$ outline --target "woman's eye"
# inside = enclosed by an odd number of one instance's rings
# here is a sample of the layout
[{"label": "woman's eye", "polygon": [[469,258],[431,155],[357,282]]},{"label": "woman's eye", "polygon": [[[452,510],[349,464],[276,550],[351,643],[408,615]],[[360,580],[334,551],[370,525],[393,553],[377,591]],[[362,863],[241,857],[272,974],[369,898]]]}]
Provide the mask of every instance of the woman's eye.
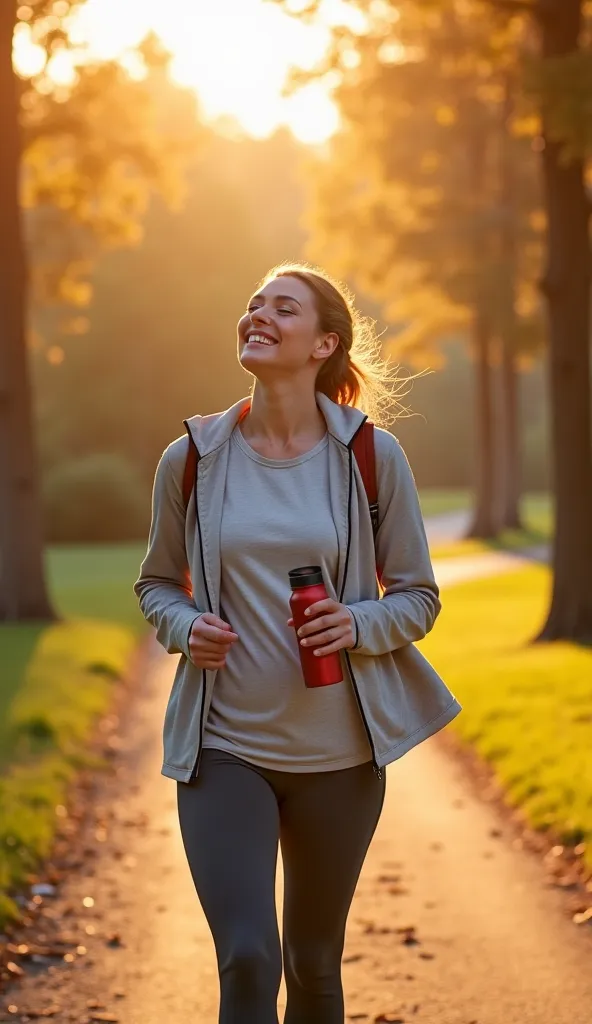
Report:
[{"label": "woman's eye", "polygon": [[277,311],[281,313],[293,314],[295,312],[291,309],[287,308],[281,308]]}]

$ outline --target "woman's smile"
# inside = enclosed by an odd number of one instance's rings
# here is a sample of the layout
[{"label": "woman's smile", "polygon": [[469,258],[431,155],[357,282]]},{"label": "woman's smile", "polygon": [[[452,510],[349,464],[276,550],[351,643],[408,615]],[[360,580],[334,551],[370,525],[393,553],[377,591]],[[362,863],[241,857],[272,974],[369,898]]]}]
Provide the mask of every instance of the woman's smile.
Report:
[{"label": "woman's smile", "polygon": [[261,344],[269,346],[278,344],[278,341],[271,336],[263,332],[257,331],[252,331],[247,335],[245,340],[247,344]]}]

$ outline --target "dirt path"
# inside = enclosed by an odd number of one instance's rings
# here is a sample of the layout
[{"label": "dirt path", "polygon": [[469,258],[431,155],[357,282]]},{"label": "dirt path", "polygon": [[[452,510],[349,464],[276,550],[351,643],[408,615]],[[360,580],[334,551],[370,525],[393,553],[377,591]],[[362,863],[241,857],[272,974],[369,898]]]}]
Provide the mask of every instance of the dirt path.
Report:
[{"label": "dirt path", "polygon": [[[442,737],[433,737],[388,768],[385,808],[366,862],[349,919],[343,970],[347,1020],[416,1022],[420,1024],[587,1024],[592,1004],[592,927],[572,924],[570,896],[552,885],[539,857],[521,848],[513,824],[490,803],[481,801],[460,762],[448,754]],[[160,776],[161,724],[175,660],[155,651],[151,672],[146,673],[127,721],[121,725],[121,747],[109,777],[99,779],[87,798],[94,801],[96,822],[88,830],[56,897],[44,900],[44,913],[66,924],[72,942],[82,946],[72,961],[33,966],[15,955],[28,974],[0,1002],[6,1019],[17,1020],[28,1011],[52,1010],[54,1021],[118,1020],[122,1024],[216,1024],[218,985],[212,940],[191,883],[177,829],[175,783]],[[279,1003],[281,1021],[286,996],[282,985]],[[278,903],[281,908],[281,856],[278,874]],[[94,906],[84,907],[85,897],[93,898]]]}]

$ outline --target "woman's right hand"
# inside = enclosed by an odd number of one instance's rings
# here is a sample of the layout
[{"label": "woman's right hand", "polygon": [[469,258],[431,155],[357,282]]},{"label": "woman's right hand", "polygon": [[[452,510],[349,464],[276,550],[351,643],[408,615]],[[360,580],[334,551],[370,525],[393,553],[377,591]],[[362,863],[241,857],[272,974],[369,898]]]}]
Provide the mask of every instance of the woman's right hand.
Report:
[{"label": "woman's right hand", "polygon": [[224,667],[227,654],[231,646],[238,638],[228,623],[211,613],[202,613],[193,624],[189,639],[189,645],[190,659],[196,667],[215,670]]}]

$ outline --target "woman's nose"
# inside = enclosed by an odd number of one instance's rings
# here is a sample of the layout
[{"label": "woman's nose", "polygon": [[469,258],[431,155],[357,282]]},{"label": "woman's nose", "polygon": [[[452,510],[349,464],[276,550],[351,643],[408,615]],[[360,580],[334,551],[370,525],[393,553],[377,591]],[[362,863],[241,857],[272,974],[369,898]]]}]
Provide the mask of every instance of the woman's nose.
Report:
[{"label": "woman's nose", "polygon": [[270,323],[270,317],[263,307],[253,311],[251,315],[251,320],[254,324],[257,323]]}]

